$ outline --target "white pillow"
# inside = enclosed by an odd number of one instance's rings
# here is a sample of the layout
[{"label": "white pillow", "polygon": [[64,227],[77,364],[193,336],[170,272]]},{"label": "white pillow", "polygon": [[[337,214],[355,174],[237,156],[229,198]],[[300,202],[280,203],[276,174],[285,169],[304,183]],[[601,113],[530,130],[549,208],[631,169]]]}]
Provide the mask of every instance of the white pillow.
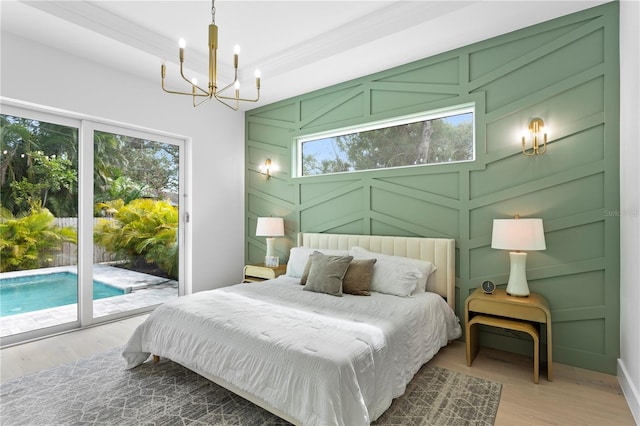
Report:
[{"label": "white pillow", "polygon": [[374,258],[378,260],[374,266],[373,275],[370,290],[383,293],[407,297],[415,293],[424,292],[429,275],[435,270],[435,266],[430,262],[414,259],[371,252],[361,247],[352,247],[350,254],[356,258]]},{"label": "white pillow", "polygon": [[436,271],[436,266],[432,263],[428,261],[418,260],[419,259],[403,258],[405,259],[417,267],[423,274],[423,278],[419,279],[416,289],[414,294],[420,293],[424,293],[426,291],[428,280],[432,274]]},{"label": "white pillow", "polygon": [[349,256],[349,250],[319,249],[314,249],[306,247],[293,247],[290,251],[289,261],[287,262],[286,275],[295,278],[301,278],[304,271],[310,255],[315,251],[318,251],[325,255],[344,256]]}]

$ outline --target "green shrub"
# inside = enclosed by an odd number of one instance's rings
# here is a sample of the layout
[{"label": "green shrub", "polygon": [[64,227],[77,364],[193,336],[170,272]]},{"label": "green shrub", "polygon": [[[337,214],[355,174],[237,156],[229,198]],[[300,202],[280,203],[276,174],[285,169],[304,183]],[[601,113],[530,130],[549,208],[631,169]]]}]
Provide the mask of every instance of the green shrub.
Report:
[{"label": "green shrub", "polygon": [[32,208],[29,213],[15,218],[8,209],[0,206],[0,272],[34,269],[47,266],[51,263],[51,258],[56,252],[61,250],[62,243],[67,242],[77,243],[77,234],[74,228],[66,227],[53,226],[54,216],[47,208]]},{"label": "green shrub", "polygon": [[112,219],[100,219],[94,230],[94,242],[107,250],[120,256],[124,256],[134,264],[141,259],[149,265],[155,265],[161,268],[169,277],[177,278],[178,268],[178,242],[177,238],[178,222],[178,209],[166,201],[161,201],[150,199],[136,199],[125,205],[122,200],[115,200],[97,205],[95,210],[104,210],[114,215]]}]

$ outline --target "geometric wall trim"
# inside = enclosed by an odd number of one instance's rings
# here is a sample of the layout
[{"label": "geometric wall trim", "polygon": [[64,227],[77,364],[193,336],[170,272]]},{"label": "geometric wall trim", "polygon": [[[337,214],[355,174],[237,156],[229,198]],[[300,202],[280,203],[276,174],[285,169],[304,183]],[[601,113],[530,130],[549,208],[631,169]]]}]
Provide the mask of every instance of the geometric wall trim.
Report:
[{"label": "geometric wall trim", "polygon": [[[257,216],[284,216],[286,237],[277,240],[276,251],[284,262],[298,231],[455,238],[457,313],[462,318],[464,298],[487,278],[505,287],[509,270],[508,253],[490,248],[492,219],[519,216],[543,218],[547,250],[529,253],[527,268],[530,289],[548,298],[553,321],[554,361],[613,374],[619,354],[619,215],[619,133],[618,2],[612,2],[445,53],[246,112],[246,261],[260,263],[265,253],[265,238],[254,236]],[[468,103],[475,104],[476,161],[295,178],[294,141],[296,137]],[[533,117],[540,117],[552,128],[546,154],[533,157],[522,156],[519,135]],[[487,329],[481,333],[481,344],[530,355],[533,343],[526,337]],[[258,172],[267,157],[280,167],[268,180]]]}]

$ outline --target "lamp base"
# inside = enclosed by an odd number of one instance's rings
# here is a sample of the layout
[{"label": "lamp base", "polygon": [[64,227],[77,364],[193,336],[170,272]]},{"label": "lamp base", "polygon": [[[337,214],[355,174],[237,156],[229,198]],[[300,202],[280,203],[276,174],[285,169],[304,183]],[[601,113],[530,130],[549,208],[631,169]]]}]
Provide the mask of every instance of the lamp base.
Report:
[{"label": "lamp base", "polygon": [[275,255],[275,247],[274,249],[275,243],[275,238],[271,237],[267,237],[266,240],[266,244],[267,248],[266,253],[266,257],[271,257]]},{"label": "lamp base", "polygon": [[510,275],[506,291],[508,295],[520,297],[527,297],[530,293],[526,277],[526,262],[527,254],[523,252],[509,252],[510,260]]},{"label": "lamp base", "polygon": [[279,266],[279,257],[275,256],[275,238],[269,237],[266,240],[267,249],[265,257],[265,266],[271,267],[275,267]]}]

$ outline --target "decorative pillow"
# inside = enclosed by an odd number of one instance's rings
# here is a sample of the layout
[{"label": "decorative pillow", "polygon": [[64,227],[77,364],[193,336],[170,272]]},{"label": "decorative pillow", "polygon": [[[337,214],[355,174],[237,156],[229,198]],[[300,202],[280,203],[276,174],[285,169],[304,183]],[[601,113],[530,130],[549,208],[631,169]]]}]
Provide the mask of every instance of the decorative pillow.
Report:
[{"label": "decorative pillow", "polygon": [[370,292],[369,291],[373,273],[374,265],[377,261],[377,259],[353,259],[350,264],[343,279],[343,284],[342,289],[343,293],[348,294],[364,296],[369,296]]},{"label": "decorative pillow", "polygon": [[[311,256],[310,256],[307,262],[301,277],[300,278],[300,283],[301,285],[305,285],[308,278],[309,273],[312,261],[311,260]],[[321,253],[316,251],[316,252],[313,253]]]},{"label": "decorative pillow", "polygon": [[318,251],[324,254],[330,255],[343,256],[349,255],[349,251],[345,250],[323,249],[313,249],[306,247],[293,247],[290,251],[289,261],[287,262],[286,275],[295,278],[301,278],[303,274],[308,261],[309,261],[309,257],[314,251]]},{"label": "decorative pillow", "polygon": [[407,297],[413,294],[419,286],[419,281],[423,281],[426,288],[426,281],[428,277],[429,262],[406,258],[398,256],[392,256],[379,253],[371,252],[361,247],[353,247],[350,252],[356,259],[367,258],[375,258],[377,261],[373,269],[373,274],[370,289],[372,291],[400,296]]},{"label": "decorative pillow", "polygon": [[325,255],[319,252],[314,252],[310,257],[311,263],[307,280],[303,290],[310,291],[338,296],[342,296],[342,291],[343,279],[351,261],[353,260],[353,256],[341,256]]},{"label": "decorative pillow", "polygon": [[362,247],[353,247],[352,251],[355,257],[365,256],[374,257],[373,255],[381,257],[386,257],[396,261],[401,262],[417,267],[423,275],[418,281],[413,294],[415,294],[426,291],[428,280],[433,273],[437,268],[432,262],[398,256],[393,256],[370,252]]}]

